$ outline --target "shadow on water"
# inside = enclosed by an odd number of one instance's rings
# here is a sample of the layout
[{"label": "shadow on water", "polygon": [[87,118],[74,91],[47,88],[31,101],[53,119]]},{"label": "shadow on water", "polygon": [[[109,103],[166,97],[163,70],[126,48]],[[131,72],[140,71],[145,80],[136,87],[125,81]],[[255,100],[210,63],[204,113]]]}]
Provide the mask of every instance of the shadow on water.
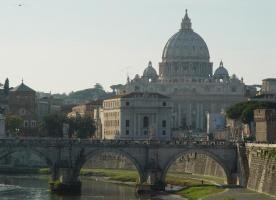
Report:
[{"label": "shadow on water", "polygon": [[1,198],[5,199],[14,200],[22,199],[35,200],[144,200],[157,199],[146,196],[137,196],[135,193],[135,188],[130,186],[125,185],[121,185],[103,182],[96,181],[91,179],[82,179],[82,195],[78,196],[63,196],[55,195],[50,193],[48,187],[48,177],[24,176],[0,176],[0,194]]}]

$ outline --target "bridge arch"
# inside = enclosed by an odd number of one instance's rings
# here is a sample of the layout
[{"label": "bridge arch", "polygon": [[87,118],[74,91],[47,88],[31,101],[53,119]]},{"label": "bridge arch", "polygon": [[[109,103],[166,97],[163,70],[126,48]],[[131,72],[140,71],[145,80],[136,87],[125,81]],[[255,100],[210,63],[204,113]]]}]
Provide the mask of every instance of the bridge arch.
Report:
[{"label": "bridge arch", "polygon": [[76,169],[75,173],[76,173],[79,175],[81,169],[87,161],[88,161],[101,154],[106,153],[114,153],[116,154],[125,156],[135,167],[138,173],[139,182],[141,183],[146,181],[146,175],[141,165],[137,159],[129,153],[126,151],[122,149],[106,148],[98,148],[100,149],[96,149],[86,152],[83,157],[79,160],[77,161],[75,171]]},{"label": "bridge arch", "polygon": [[35,148],[23,147],[12,147],[7,150],[0,152],[0,160],[4,159],[6,157],[15,153],[30,153],[35,155],[45,162],[47,166],[48,166],[50,171],[52,171],[53,163],[53,161],[48,157],[47,153],[41,151]]},{"label": "bridge arch", "polygon": [[227,164],[222,158],[215,154],[207,150],[195,149],[186,150],[188,149],[178,152],[169,158],[169,159],[166,163],[162,174],[161,179],[165,184],[166,178],[166,176],[170,167],[175,163],[177,159],[184,155],[190,154],[194,153],[201,154],[205,155],[213,159],[223,170],[225,174],[227,180],[227,184],[232,184],[233,180],[231,172],[231,170],[227,165]]}]

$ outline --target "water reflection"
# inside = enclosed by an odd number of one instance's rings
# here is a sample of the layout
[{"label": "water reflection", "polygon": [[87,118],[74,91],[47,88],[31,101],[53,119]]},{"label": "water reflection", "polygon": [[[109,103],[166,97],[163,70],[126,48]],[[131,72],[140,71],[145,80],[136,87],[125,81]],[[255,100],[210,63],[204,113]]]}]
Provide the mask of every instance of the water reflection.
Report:
[{"label": "water reflection", "polygon": [[152,198],[146,197],[139,197],[135,195],[135,188],[130,186],[101,182],[90,179],[82,179],[82,196],[60,196],[51,194],[48,189],[48,177],[20,176],[0,176],[0,193],[1,199],[16,200],[20,199],[37,200],[147,200]]}]

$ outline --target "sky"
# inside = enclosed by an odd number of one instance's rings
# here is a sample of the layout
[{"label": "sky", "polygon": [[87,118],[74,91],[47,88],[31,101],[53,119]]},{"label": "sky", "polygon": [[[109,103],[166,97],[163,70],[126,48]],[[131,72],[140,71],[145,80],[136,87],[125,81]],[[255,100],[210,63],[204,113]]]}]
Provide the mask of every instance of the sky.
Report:
[{"label": "sky", "polygon": [[230,74],[236,74],[239,78],[243,77],[246,84],[261,84],[262,79],[270,77],[276,77],[276,0],[270,0],[140,0],[13,0],[0,0],[0,82],[3,83],[8,76],[11,86],[15,86],[21,83],[22,77],[27,85],[38,91],[57,93],[69,92],[92,87],[97,83],[101,83],[107,91],[111,85],[125,83],[128,75],[132,78],[137,74],[142,74],[150,59],[157,72],[163,49],[168,39],[179,30],[181,21],[187,8],[192,22],[192,28],[206,41],[210,54],[210,60],[216,69],[222,59]]}]

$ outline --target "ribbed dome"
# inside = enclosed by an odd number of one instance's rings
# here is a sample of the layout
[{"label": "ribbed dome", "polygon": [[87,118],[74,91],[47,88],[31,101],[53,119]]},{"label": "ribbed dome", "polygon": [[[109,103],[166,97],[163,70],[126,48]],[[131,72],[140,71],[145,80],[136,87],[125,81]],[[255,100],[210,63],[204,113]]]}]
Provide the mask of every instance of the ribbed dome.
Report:
[{"label": "ribbed dome", "polygon": [[157,75],[158,77],[156,70],[152,67],[152,63],[153,62],[149,61],[148,66],[144,71],[143,73],[143,77],[150,78],[148,79],[153,79],[157,78]]},{"label": "ribbed dome", "polygon": [[181,28],[179,31],[170,38],[164,48],[162,56],[163,61],[184,60],[205,60],[209,61],[210,56],[209,55],[209,51],[207,46],[205,42],[201,37],[201,36],[194,32],[191,27],[191,22],[186,9],[186,13],[184,18],[182,19]]},{"label": "ribbed dome", "polygon": [[229,74],[226,68],[224,68],[223,63],[221,60],[220,65],[215,71],[214,76],[216,78],[220,78],[229,77]]}]

